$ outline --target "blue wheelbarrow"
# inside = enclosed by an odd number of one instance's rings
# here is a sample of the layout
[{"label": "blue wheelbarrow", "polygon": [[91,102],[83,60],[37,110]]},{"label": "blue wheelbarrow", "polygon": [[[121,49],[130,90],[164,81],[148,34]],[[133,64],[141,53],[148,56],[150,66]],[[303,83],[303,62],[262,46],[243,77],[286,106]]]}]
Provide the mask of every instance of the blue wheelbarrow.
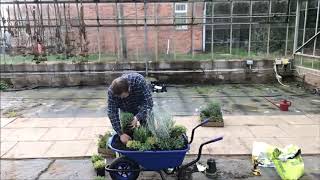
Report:
[{"label": "blue wheelbarrow", "polygon": [[106,170],[110,175],[113,180],[133,180],[137,179],[141,171],[153,171],[158,172],[163,180],[165,179],[162,171],[168,174],[177,174],[178,179],[183,179],[188,168],[193,165],[200,160],[203,146],[223,139],[223,137],[218,137],[203,143],[200,145],[197,157],[196,159],[186,164],[182,165],[184,159],[186,154],[190,148],[190,144],[193,142],[195,130],[202,125],[207,123],[209,120],[205,120],[194,128],[193,128],[190,141],[188,143],[186,135],[185,137],[187,144],[186,148],[181,150],[157,151],[135,151],[121,150],[113,147],[115,140],[118,135],[114,135],[109,139],[108,144],[111,150],[120,154],[121,156],[115,159],[111,164],[106,166]]}]

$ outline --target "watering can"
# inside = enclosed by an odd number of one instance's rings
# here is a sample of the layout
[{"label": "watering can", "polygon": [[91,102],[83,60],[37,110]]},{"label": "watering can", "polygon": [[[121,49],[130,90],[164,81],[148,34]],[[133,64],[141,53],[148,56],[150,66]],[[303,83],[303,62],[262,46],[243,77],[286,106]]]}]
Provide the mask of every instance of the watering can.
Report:
[{"label": "watering can", "polygon": [[285,100],[281,100],[280,103],[279,107],[281,111],[288,111],[288,109],[291,105],[291,102],[284,99]]}]

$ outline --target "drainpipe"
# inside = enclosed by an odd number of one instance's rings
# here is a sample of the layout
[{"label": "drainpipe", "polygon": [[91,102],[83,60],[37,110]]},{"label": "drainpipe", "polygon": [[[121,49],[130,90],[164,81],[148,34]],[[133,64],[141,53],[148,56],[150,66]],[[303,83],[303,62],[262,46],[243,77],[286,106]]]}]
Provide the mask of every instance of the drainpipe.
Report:
[{"label": "drainpipe", "polygon": [[145,58],[144,56],[145,60],[145,71],[147,77],[148,75],[148,65],[147,50],[147,39],[148,41],[147,34],[147,4],[146,0],[144,0],[144,54]]},{"label": "drainpipe", "polygon": [[203,40],[202,44],[203,52],[205,52],[205,39],[206,33],[205,32],[206,24],[205,26],[206,20],[206,7],[207,3],[205,2],[204,1],[204,5],[203,18],[204,16],[203,21],[203,34],[202,32],[203,36],[202,40]]}]

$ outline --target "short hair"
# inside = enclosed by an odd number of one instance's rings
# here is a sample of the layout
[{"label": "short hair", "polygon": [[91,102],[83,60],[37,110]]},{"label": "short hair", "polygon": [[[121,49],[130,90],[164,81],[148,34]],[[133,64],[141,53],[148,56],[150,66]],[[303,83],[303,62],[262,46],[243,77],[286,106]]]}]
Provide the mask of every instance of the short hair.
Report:
[{"label": "short hair", "polygon": [[122,95],[121,94],[129,91],[129,85],[128,81],[125,78],[119,77],[115,79],[114,79],[111,84],[111,89],[112,93],[118,96]]}]

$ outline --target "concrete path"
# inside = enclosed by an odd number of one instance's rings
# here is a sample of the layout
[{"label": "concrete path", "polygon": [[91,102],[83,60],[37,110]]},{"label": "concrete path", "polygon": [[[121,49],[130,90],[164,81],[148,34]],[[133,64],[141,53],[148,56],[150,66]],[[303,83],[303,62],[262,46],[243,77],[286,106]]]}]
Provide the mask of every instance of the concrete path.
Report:
[{"label": "concrete path", "polygon": [[[1,118],[1,159],[39,158],[81,157],[86,157],[90,156],[97,151],[97,143],[98,135],[103,133],[111,129],[111,124],[107,118]],[[230,155],[245,155],[251,154],[251,146],[254,141],[263,141],[274,145],[280,147],[290,144],[295,144],[301,147],[303,154],[320,154],[320,115],[299,115],[255,116],[225,116],[225,128],[200,127],[196,132],[195,139],[188,154],[197,154],[199,145],[204,142],[220,135],[224,136],[224,140],[204,147],[203,154]],[[175,117],[176,123],[187,126],[189,136],[192,128],[196,126],[199,121],[197,116],[188,116],[186,117]]]},{"label": "concrete path", "polygon": [[[96,175],[90,160],[86,158],[82,159],[45,159],[11,160],[1,160],[1,175],[0,179],[20,179],[59,180],[63,179],[82,180],[93,180]],[[261,170],[262,176],[255,176],[251,175],[251,171],[252,165],[250,156],[215,156],[211,155],[209,156],[201,156],[200,162],[205,165],[208,158],[214,158],[216,161],[217,172],[214,179],[220,180],[231,179],[265,180],[281,180],[274,168],[260,168]],[[303,158],[305,166],[305,173],[301,179],[302,180],[306,180],[319,179],[320,173],[320,155],[314,155],[312,156],[304,156]],[[142,172],[137,180],[160,180],[159,174],[154,172]],[[201,180],[210,180],[203,173],[197,172],[192,174],[192,179]],[[186,156],[184,163],[189,162],[197,157],[194,156]],[[166,179],[171,180],[177,179],[176,176],[170,175],[171,176],[166,175]],[[106,179],[111,179],[108,173],[106,175]],[[113,159],[107,159],[108,165]]]}]

